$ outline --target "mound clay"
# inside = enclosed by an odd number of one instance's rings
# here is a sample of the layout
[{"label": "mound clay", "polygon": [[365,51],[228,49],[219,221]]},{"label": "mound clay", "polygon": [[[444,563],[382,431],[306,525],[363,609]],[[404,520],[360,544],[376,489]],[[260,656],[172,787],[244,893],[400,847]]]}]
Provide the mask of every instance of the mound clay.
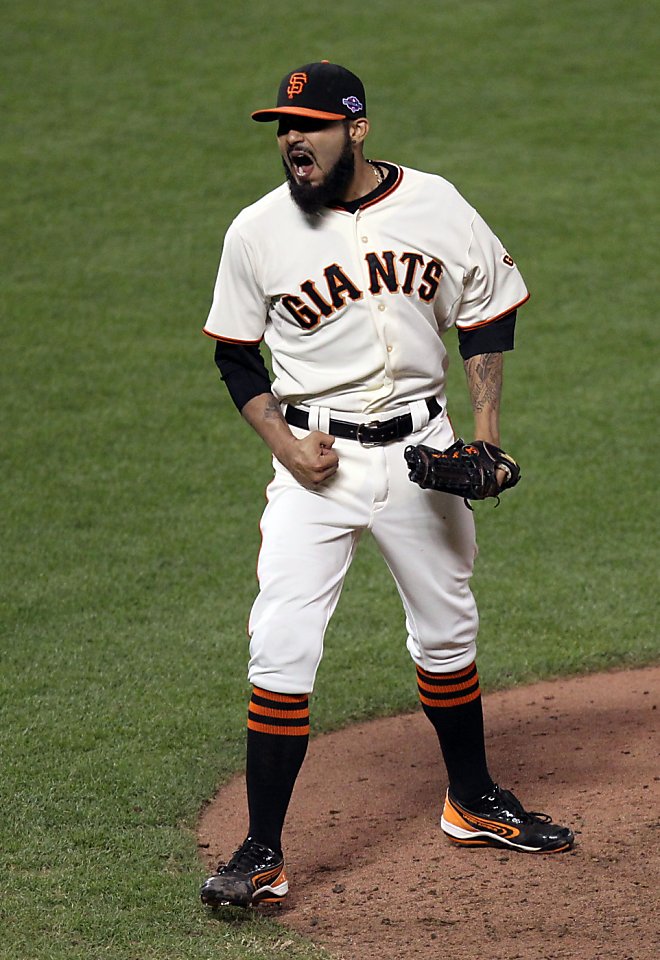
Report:
[{"label": "mound clay", "polygon": [[[434,731],[422,713],[369,722],[312,740],[290,809],[284,841],[291,892],[282,906],[268,909],[283,926],[303,934],[339,960],[427,960],[451,957],[460,960],[655,960],[660,954],[658,898],[660,769],[657,764],[657,734],[660,667],[551,681],[486,696],[485,712],[491,772],[503,786],[516,791],[528,809],[548,811],[557,822],[571,825],[577,834],[574,851],[555,855],[526,855],[492,848],[468,849],[455,846],[439,830],[439,809],[446,784]],[[199,825],[200,852],[207,870],[228,857],[244,838],[246,807],[243,775],[232,780],[204,810]],[[218,911],[229,924],[235,910]]]}]

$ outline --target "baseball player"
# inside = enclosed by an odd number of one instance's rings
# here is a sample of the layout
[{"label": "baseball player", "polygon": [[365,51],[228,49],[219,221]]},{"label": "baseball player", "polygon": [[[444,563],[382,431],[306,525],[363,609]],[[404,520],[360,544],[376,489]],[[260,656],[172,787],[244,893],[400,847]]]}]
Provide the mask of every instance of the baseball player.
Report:
[{"label": "baseball player", "polygon": [[[249,821],[245,843],[202,885],[201,901],[212,906],[281,901],[288,891],[281,837],[287,809],[309,740],[309,698],[322,654],[324,635],[362,532],[370,529],[395,581],[405,612],[408,649],[414,663],[422,708],[436,730],[449,779],[439,824],[455,843],[548,853],[570,849],[574,834],[541,814],[527,812],[517,798],[494,782],[487,767],[480,690],[475,658],[478,618],[470,582],[476,551],[473,515],[461,497],[422,488],[410,480],[403,451],[412,443],[445,451],[455,440],[445,397],[446,352],[442,336],[455,326],[474,412],[474,439],[498,449],[503,352],[512,349],[516,311],[529,297],[514,261],[478,213],[443,178],[364,156],[369,127],[363,83],[346,68],[324,61],[304,65],[283,77],[275,107],[252,113],[257,122],[274,121],[286,182],[242,211],[227,230],[206,333],[216,341],[215,361],[237,409],[272,451],[274,472],[261,525],[263,540],[258,562],[259,591],[249,618],[251,695],[247,724],[247,789]],[[260,352],[262,340],[270,348],[274,377],[272,384]],[[502,490],[508,474],[503,462],[496,473]]]}]

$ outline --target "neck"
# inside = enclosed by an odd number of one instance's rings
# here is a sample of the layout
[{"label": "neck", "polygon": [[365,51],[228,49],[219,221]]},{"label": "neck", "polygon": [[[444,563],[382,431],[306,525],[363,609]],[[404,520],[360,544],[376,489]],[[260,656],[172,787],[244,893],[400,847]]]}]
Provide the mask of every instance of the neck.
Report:
[{"label": "neck", "polygon": [[376,173],[376,168],[370,163],[361,154],[355,156],[355,172],[350,184],[343,199],[346,203],[357,200],[372,192],[378,185],[380,181]]}]

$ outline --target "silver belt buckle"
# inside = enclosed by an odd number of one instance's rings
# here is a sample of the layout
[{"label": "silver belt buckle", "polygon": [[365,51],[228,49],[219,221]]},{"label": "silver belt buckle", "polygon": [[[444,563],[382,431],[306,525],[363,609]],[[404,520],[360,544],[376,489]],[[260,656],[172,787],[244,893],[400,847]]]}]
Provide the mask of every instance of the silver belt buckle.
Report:
[{"label": "silver belt buckle", "polygon": [[371,441],[367,439],[363,439],[361,435],[362,431],[380,427],[382,422],[378,421],[372,421],[370,422],[365,422],[358,424],[356,434],[357,441],[364,447],[373,447],[382,445],[382,441]]}]

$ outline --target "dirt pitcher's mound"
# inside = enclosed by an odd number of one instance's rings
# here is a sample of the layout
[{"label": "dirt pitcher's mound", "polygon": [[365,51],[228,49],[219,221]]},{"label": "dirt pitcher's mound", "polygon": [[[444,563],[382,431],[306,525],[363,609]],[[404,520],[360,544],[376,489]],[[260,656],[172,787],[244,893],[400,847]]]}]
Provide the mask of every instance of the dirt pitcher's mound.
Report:
[{"label": "dirt pitcher's mound", "polygon": [[[291,892],[276,914],[281,923],[302,933],[342,960],[427,960],[450,957],[460,960],[651,960],[660,956],[658,899],[660,769],[657,763],[660,666],[545,683],[489,695],[484,699],[491,771],[501,784],[516,791],[528,809],[548,811],[557,822],[571,824],[577,834],[574,851],[553,856],[528,855],[488,848],[468,849],[455,846],[441,833],[438,820],[445,779],[435,733],[422,713],[370,722],[313,740],[291,806],[284,838]],[[198,833],[207,867],[227,858],[245,837],[246,813],[243,776],[236,777],[203,812]]]}]

